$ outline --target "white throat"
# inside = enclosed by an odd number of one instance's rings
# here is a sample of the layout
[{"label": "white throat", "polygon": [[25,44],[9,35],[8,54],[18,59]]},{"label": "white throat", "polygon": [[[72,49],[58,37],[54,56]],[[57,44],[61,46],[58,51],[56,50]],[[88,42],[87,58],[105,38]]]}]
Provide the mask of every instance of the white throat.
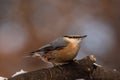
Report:
[{"label": "white throat", "polygon": [[75,39],[65,38],[66,41],[74,44],[78,44],[83,40],[79,39]]}]

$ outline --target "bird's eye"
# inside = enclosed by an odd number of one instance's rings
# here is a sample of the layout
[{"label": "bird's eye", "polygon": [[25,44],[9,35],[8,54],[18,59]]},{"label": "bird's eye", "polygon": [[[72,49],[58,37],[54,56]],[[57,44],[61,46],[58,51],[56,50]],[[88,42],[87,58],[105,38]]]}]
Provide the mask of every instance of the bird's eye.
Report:
[{"label": "bird's eye", "polygon": [[76,36],[63,36],[66,37],[73,39],[74,37],[74,39],[78,39],[78,37]]},{"label": "bird's eye", "polygon": [[77,37],[75,36],[73,37],[77,39]]}]

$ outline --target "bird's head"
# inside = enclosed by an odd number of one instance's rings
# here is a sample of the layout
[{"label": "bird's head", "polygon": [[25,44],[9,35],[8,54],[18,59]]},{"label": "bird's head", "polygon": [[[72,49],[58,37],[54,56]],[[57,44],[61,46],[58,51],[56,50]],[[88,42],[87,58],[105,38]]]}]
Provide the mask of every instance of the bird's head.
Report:
[{"label": "bird's head", "polygon": [[66,40],[68,42],[76,43],[80,43],[86,36],[87,38],[87,35],[79,36],[81,35],[66,35],[65,37],[64,35],[64,40]]}]

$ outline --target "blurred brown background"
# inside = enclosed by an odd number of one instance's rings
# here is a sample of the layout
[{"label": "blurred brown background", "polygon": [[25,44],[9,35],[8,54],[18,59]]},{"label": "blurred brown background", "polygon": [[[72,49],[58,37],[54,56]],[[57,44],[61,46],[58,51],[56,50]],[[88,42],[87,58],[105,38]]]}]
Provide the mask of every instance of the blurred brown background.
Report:
[{"label": "blurred brown background", "polygon": [[77,59],[79,59],[87,55],[94,54],[97,58],[97,63],[98,63],[106,67],[108,67],[114,69],[114,68],[119,70],[120,68],[120,62],[119,64],[120,56],[120,4],[120,0],[0,0],[0,76],[10,77],[13,74],[21,69],[28,70],[26,71],[31,71],[47,67],[51,66],[50,65],[43,62],[38,59],[33,58],[29,58],[27,59],[23,57],[24,55],[57,38],[64,35],[73,34],[79,34],[83,35],[86,34],[89,36],[82,42],[81,46],[81,49],[78,56],[77,55]]}]

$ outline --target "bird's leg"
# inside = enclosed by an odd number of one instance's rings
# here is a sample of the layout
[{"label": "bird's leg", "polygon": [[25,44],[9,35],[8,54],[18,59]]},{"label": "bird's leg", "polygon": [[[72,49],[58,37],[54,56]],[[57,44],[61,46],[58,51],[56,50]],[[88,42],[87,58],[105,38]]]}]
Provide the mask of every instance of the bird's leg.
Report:
[{"label": "bird's leg", "polygon": [[79,63],[77,60],[78,59],[75,59],[71,61],[74,61],[72,62]]},{"label": "bird's leg", "polygon": [[58,67],[62,72],[63,70],[63,68],[59,65],[62,65],[62,62],[61,64],[57,63],[52,63],[54,67]]},{"label": "bird's leg", "polygon": [[[57,67],[63,72],[63,68],[59,65],[65,64],[63,63],[53,63],[53,65]],[[64,76],[65,80],[67,79],[65,75]]]}]

